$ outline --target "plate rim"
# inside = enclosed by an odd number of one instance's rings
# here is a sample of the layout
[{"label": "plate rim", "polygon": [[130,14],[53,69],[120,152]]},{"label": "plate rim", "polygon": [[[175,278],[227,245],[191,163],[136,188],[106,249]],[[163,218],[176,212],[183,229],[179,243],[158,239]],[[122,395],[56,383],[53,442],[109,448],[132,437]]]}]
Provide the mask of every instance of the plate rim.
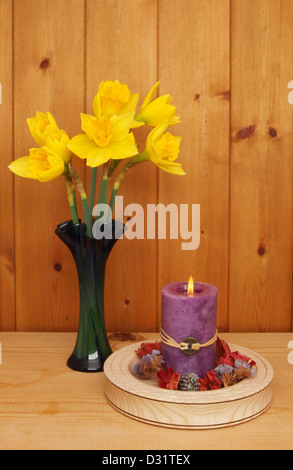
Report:
[{"label": "plate rim", "polygon": [[242,346],[230,343],[229,344],[230,349],[251,358],[256,362],[257,372],[255,376],[228,387],[214,390],[200,391],[188,391],[164,389],[154,385],[154,380],[142,379],[137,378],[130,370],[130,365],[136,357],[138,363],[139,359],[135,352],[138,346],[142,342],[137,342],[119,349],[111,354],[104,363],[104,372],[107,379],[117,388],[138,397],[159,402],[167,402],[177,404],[196,404],[200,405],[215,404],[225,402],[231,402],[248,398],[259,393],[269,387],[274,377],[274,372],[272,366],[262,355]]}]

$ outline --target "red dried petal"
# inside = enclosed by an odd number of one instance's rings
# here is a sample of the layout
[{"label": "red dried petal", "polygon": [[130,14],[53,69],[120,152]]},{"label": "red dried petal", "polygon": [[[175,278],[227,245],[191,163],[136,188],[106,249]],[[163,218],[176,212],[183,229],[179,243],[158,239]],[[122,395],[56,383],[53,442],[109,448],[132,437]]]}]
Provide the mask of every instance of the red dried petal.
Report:
[{"label": "red dried petal", "polygon": [[176,372],[174,372],[171,377],[169,383],[169,389],[174,390],[178,388],[178,384],[180,379],[180,374]]},{"label": "red dried petal", "polygon": [[148,354],[151,354],[153,350],[157,350],[161,352],[161,342],[157,342],[157,341],[154,343],[146,342],[142,343],[139,349],[135,351],[136,353],[140,358]]},{"label": "red dried petal", "polygon": [[232,367],[234,366],[234,360],[235,360],[231,354],[225,354],[217,361],[217,365],[224,364],[228,365]]},{"label": "red dried petal", "polygon": [[216,343],[216,358],[218,359],[224,355],[224,354],[228,354],[231,353],[230,347],[228,345],[224,340],[221,340],[218,336]]},{"label": "red dried petal", "polygon": [[166,382],[165,378],[164,373],[161,369],[160,371],[157,371],[158,385],[162,388],[166,388]]},{"label": "red dried petal", "polygon": [[212,390],[221,388],[222,384],[220,380],[218,378],[214,370],[211,371],[206,373],[205,378],[205,380],[207,384],[207,388],[208,390]]},{"label": "red dried petal", "polygon": [[199,377],[198,381],[200,384],[200,389],[198,390],[203,391],[207,390],[207,383],[204,379],[200,378]]},{"label": "red dried petal", "polygon": [[228,353],[224,353],[221,357],[216,360],[216,365],[225,364],[230,365],[228,366],[234,367],[234,362],[239,359],[241,359],[252,367],[256,365],[255,361],[252,360],[246,356],[242,355],[237,351],[236,351]]},{"label": "red dried petal", "polygon": [[180,378],[180,374],[176,372],[175,373],[171,367],[167,367],[166,370],[167,371],[161,370],[157,372],[158,384],[161,388],[174,389],[172,390],[177,389]]}]

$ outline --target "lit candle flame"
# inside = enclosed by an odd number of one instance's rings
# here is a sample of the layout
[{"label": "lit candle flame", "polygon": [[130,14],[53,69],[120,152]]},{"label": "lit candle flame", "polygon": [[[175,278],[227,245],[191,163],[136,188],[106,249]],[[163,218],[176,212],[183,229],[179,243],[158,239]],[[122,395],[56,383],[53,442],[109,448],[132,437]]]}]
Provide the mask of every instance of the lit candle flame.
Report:
[{"label": "lit candle flame", "polygon": [[190,276],[188,283],[187,293],[189,296],[193,296],[194,294],[194,284],[192,276]]}]

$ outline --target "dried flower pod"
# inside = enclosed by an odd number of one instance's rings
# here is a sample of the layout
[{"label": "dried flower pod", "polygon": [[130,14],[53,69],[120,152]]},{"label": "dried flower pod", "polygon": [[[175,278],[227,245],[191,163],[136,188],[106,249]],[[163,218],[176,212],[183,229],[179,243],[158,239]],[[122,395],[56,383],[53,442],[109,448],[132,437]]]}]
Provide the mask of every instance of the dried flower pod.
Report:
[{"label": "dried flower pod", "polygon": [[214,371],[216,374],[218,379],[221,381],[222,379],[223,374],[231,374],[234,370],[234,368],[233,367],[226,364],[219,364],[214,370]]},{"label": "dried flower pod", "polygon": [[153,377],[156,375],[157,371],[161,369],[162,367],[163,358],[162,357],[157,350],[154,350],[151,354],[147,354],[141,357],[140,361],[136,364],[134,366],[132,372],[137,376],[148,379]]},{"label": "dried flower pod", "polygon": [[243,380],[252,376],[252,373],[250,369],[246,369],[242,367],[237,368],[233,371],[235,372],[223,374],[222,377],[223,386],[226,387],[233,385]]}]

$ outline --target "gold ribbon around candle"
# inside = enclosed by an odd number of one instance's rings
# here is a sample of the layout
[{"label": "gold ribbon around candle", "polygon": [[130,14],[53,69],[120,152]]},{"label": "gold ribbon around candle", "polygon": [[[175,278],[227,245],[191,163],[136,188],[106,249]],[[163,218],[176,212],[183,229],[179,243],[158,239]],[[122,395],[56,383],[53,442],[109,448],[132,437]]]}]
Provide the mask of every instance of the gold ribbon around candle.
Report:
[{"label": "gold ribbon around candle", "polygon": [[216,330],[214,337],[210,339],[210,340],[203,344],[200,344],[196,339],[192,337],[188,337],[184,339],[180,344],[171,337],[161,328],[160,337],[161,335],[161,341],[165,344],[169,346],[181,349],[182,352],[187,355],[192,355],[197,353],[201,348],[209,346],[213,344],[217,339],[218,331]]}]

